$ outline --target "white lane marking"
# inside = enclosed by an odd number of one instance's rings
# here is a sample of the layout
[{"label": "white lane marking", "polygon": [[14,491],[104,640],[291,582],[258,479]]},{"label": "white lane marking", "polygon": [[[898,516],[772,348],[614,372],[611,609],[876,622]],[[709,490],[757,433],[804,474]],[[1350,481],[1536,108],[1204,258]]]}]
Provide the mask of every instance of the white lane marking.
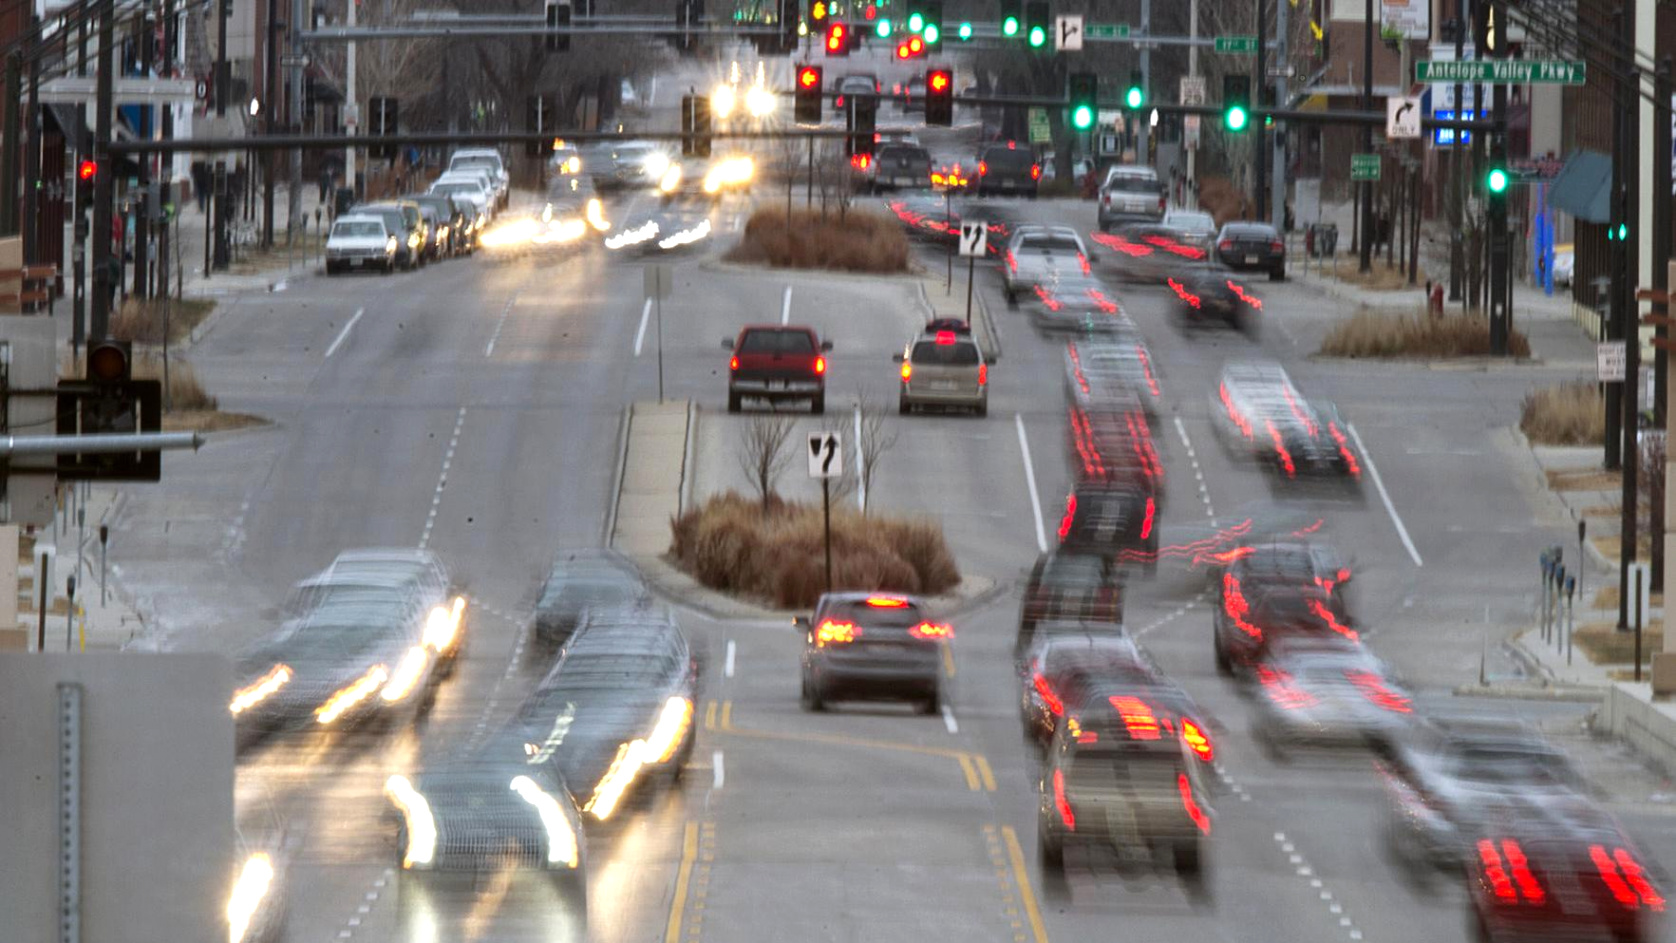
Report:
[{"label": "white lane marking", "polygon": [[864,463],[862,443],[862,420],[861,409],[859,401],[854,410],[854,450],[855,454],[858,509],[865,513],[866,507],[866,492],[864,476]]},{"label": "white lane marking", "polygon": [[1193,450],[1192,444],[1185,427],[1183,421],[1179,415],[1174,418],[1174,424],[1178,432],[1178,434],[1184,446],[1191,454]]},{"label": "white lane marking", "polygon": [[792,292],[792,286],[788,284],[784,289],[783,293],[781,323],[783,325],[789,324],[789,320]]},{"label": "white lane marking", "polygon": [[1347,427],[1357,447],[1402,542],[1417,568],[1423,566],[1423,561],[1393,503],[1380,474],[1370,454],[1353,423],[1349,423]]},{"label": "white lane marking", "polygon": [[432,500],[419,544],[420,549],[426,548],[432,532],[453,457],[456,449],[467,410],[466,407],[461,407],[445,454],[438,482],[434,491]]},{"label": "white lane marking", "polygon": [[945,703],[942,707],[942,715],[946,728],[951,735],[958,734],[959,728],[956,718],[950,706]]},{"label": "white lane marking", "polygon": [[516,294],[508,299],[500,315],[493,333],[486,346],[484,353],[485,357],[491,356],[495,346],[502,331],[508,315],[516,299]]},{"label": "white lane marking", "polygon": [[724,668],[724,676],[730,678],[734,676],[735,670],[736,645],[734,640],[729,639],[726,644],[726,650]]},{"label": "white lane marking", "polygon": [[1025,470],[1029,495],[1033,510],[1036,538],[1040,552],[1046,552],[1048,548],[1041,505],[1024,423],[1021,414],[1015,414],[1015,422]]},{"label": "white lane marking", "polygon": [[718,790],[722,788],[725,782],[725,769],[723,751],[717,749],[713,754],[713,789]]},{"label": "white lane marking", "polygon": [[364,308],[358,308],[352,317],[344,326],[325,352],[325,358],[331,358],[339,348],[347,339],[354,326],[364,314]]},{"label": "white lane marking", "polygon": [[643,341],[645,336],[654,299],[646,298],[634,344],[634,354],[637,358],[641,353]]},{"label": "white lane marking", "polygon": [[1202,470],[1197,458],[1196,453],[1181,417],[1175,416],[1174,423],[1193,468],[1200,497],[1204,505],[1207,516],[1211,518],[1214,524],[1216,517],[1214,506],[1209,495]]}]

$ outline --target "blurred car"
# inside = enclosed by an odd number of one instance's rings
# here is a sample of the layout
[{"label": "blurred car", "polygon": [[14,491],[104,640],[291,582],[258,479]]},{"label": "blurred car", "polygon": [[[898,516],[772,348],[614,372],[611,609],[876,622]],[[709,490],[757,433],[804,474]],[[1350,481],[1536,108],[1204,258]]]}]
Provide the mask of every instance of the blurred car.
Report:
[{"label": "blurred car", "polygon": [[1163,186],[1155,169],[1149,166],[1133,165],[1120,165],[1109,168],[1098,190],[1097,203],[1097,226],[1103,232],[1124,221],[1158,222],[1164,216],[1167,201]]},{"label": "blurred car", "polygon": [[669,784],[680,778],[693,747],[693,720],[697,667],[685,638],[669,610],[657,604],[639,603],[628,606],[589,608],[563,654],[519,710],[513,723],[524,740],[523,751],[530,764],[556,757],[559,773],[584,813],[600,823],[609,820],[630,796],[655,777]]},{"label": "blurred car", "polygon": [[713,198],[719,198],[727,193],[748,192],[754,180],[756,171],[754,161],[749,155],[733,154],[713,158],[701,181],[702,192]]},{"label": "blurred car", "polygon": [[1543,822],[1508,814],[1473,842],[1474,861],[1465,869],[1475,937],[1483,941],[1582,939],[1604,938],[1627,943],[1644,943],[1659,937],[1657,923],[1667,904],[1659,885],[1664,883],[1622,828],[1610,820],[1590,825]]},{"label": "blurred car", "polygon": [[1214,218],[1210,213],[1201,211],[1180,209],[1171,209],[1166,211],[1162,219],[1162,226],[1181,234],[1185,242],[1202,248],[1208,251],[1216,236],[1217,230]]},{"label": "blurred car", "polygon": [[403,202],[417,205],[425,234],[421,258],[428,262],[439,261],[448,254],[446,227],[443,217],[435,205],[420,202],[409,197],[402,197]]},{"label": "blurred car", "polygon": [[1104,556],[1062,548],[1054,548],[1041,555],[1030,570],[1022,597],[1015,659],[1032,644],[1038,624],[1062,621],[1083,621],[1101,623],[1121,623],[1123,619],[1123,584],[1121,574],[1112,560]]},{"label": "blurred car", "polygon": [[1552,275],[1555,286],[1568,288],[1572,286],[1575,266],[1575,252],[1572,244],[1561,244],[1554,247]]},{"label": "blurred car", "polygon": [[1018,664],[1021,684],[1020,715],[1025,735],[1039,746],[1050,740],[1060,717],[1065,715],[1064,691],[1072,675],[1095,676],[1111,679],[1149,680],[1155,671],[1121,624],[1074,621],[1050,621],[1039,624]]},{"label": "blurred car", "polygon": [[404,199],[429,208],[436,218],[437,229],[434,234],[437,247],[436,258],[463,254],[467,249],[469,236],[465,217],[451,197],[427,193],[407,195]]},{"label": "blurred car", "polygon": [[1254,671],[1278,640],[1294,636],[1323,637],[1335,635],[1352,642],[1359,641],[1359,634],[1335,598],[1318,587],[1259,583],[1247,588],[1224,574],[1225,591],[1220,604],[1213,612],[1213,650],[1218,671],[1225,675]]},{"label": "blurred car", "polygon": [[1256,670],[1258,693],[1253,729],[1255,740],[1272,759],[1282,760],[1299,748],[1369,748],[1387,754],[1413,714],[1412,700],[1377,660],[1358,646],[1303,646],[1276,642]]},{"label": "blurred car", "polygon": [[466,199],[472,202],[485,226],[492,217],[496,197],[481,177],[451,176],[444,174],[428,188],[428,193],[455,199]]},{"label": "blurred car", "polygon": [[724,339],[721,346],[730,351],[728,390],[728,412],[740,412],[744,398],[766,399],[770,404],[787,399],[808,399],[814,415],[824,414],[824,392],[827,364],[824,354],[832,349],[831,341],[821,341],[812,327],[793,325],[746,325],[734,339]]},{"label": "blurred car", "polygon": [[1146,344],[1141,339],[1118,335],[1086,337],[1067,344],[1064,360],[1064,382],[1068,400],[1074,404],[1093,406],[1109,399],[1126,402],[1131,394],[1139,400],[1150,422],[1156,422],[1165,409],[1155,360]]},{"label": "blurred car", "polygon": [[1028,146],[1020,147],[1016,141],[991,143],[979,151],[974,182],[979,197],[1003,194],[1017,194],[1035,198],[1043,169]]},{"label": "blurred car", "polygon": [[989,366],[995,364],[995,358],[984,353],[971,333],[969,326],[962,323],[959,327],[947,326],[920,334],[892,359],[900,365],[899,414],[907,415],[917,408],[931,407],[969,409],[979,418],[987,415]]},{"label": "blurred car", "polygon": [[1360,482],[1363,469],[1359,450],[1332,403],[1308,401],[1294,385],[1284,368],[1272,362],[1231,362],[1224,367],[1211,407],[1219,439],[1233,452],[1242,453],[1289,480],[1310,477],[1338,478],[1353,487]]},{"label": "blurred car", "polygon": [[1272,588],[1316,588],[1327,594],[1343,622],[1349,623],[1347,589],[1353,578],[1351,563],[1328,543],[1289,535],[1244,541],[1222,554],[1210,577],[1216,582],[1218,613],[1222,613],[1229,597],[1242,593],[1260,593]]},{"label": "blurred car", "polygon": [[1074,483],[1068,496],[1058,530],[1060,546],[1074,551],[1107,557],[1121,564],[1143,566],[1149,574],[1156,571],[1158,559],[1157,499],[1144,481],[1108,480],[1085,478]]},{"label": "blurred car", "polygon": [[547,163],[550,173],[556,176],[573,176],[582,174],[586,166],[591,172],[594,153],[590,153],[585,160],[582,150],[572,143],[561,139],[556,139],[547,156]]},{"label": "blurred car", "polygon": [[487,224],[487,217],[469,197],[459,194],[444,196],[454,205],[461,216],[460,246],[465,254],[473,254],[479,246],[480,237]]},{"label": "blurred car", "polygon": [[870,192],[877,193],[883,190],[896,190],[904,188],[925,188],[931,185],[931,157],[926,149],[917,145],[892,143],[879,145],[863,174],[862,186]]},{"label": "blurred car", "polygon": [[610,224],[604,217],[604,206],[590,179],[580,176],[566,176],[553,180],[549,185],[541,219],[551,233],[566,239],[575,239],[588,234],[597,236],[610,230]]},{"label": "blurred car", "polygon": [[940,705],[942,670],[941,645],[954,637],[950,625],[932,621],[917,598],[905,595],[861,592],[823,593],[811,617],[797,617],[793,623],[806,634],[802,653],[801,705],[805,711],[822,711],[833,699],[912,700],[920,713],[935,713]]},{"label": "blurred car", "polygon": [[344,552],[326,570],[298,585],[288,608],[292,615],[280,629],[251,649],[238,662],[239,682],[229,706],[240,747],[248,746],[271,734],[288,731],[341,731],[374,721],[393,726],[408,723],[425,711],[437,683],[451,672],[466,639],[465,598],[450,594],[446,574],[439,560],[428,551],[394,549]]},{"label": "blurred car", "polygon": [[1170,867],[1197,896],[1206,892],[1207,839],[1212,829],[1213,813],[1200,765],[1182,733],[1168,731],[1166,715],[1139,693],[1115,693],[1084,704],[1076,713],[1066,710],[1048,747],[1039,788],[1038,847],[1043,870],[1063,871],[1066,847],[1073,845],[1114,850],[1124,863]]},{"label": "blurred car", "polygon": [[1015,303],[1020,296],[1033,291],[1037,285],[1052,282],[1059,273],[1090,275],[1090,260],[1080,236],[1071,227],[1052,227],[1029,225],[1016,228],[1008,242],[1003,259],[1003,290],[1009,304]]},{"label": "blurred car", "polygon": [[283,938],[289,904],[290,874],[299,840],[288,834],[283,823],[277,822],[272,827],[248,828],[241,826],[235,828],[236,874],[225,911],[229,943],[272,943]]},{"label": "blurred car", "polygon": [[637,574],[633,573],[624,561],[607,551],[578,551],[569,553],[555,564],[544,585],[536,605],[534,627],[536,638],[545,644],[559,646],[568,641],[590,608],[613,608],[647,598],[647,589]]},{"label": "blurred car", "polygon": [[1216,239],[1216,252],[1218,260],[1228,268],[1267,271],[1271,281],[1285,280],[1285,244],[1280,234],[1272,225],[1252,222],[1231,222],[1223,226]]},{"label": "blurred car", "polygon": [[1096,277],[1061,267],[1033,286],[1033,292],[1022,296],[1025,308],[1033,326],[1043,334],[1066,333],[1074,335],[1102,334],[1106,333],[1139,336],[1136,327],[1108,287]]},{"label": "blurred car", "polygon": [[398,240],[395,255],[396,265],[401,269],[410,270],[422,264],[423,256],[424,236],[418,225],[418,218],[416,208],[411,215],[392,203],[376,203],[372,204],[357,204],[345,216],[375,217],[383,221],[387,232],[396,235]]},{"label": "blurred car", "polygon": [[1095,241],[1111,251],[1113,265],[1126,279],[1149,284],[1161,284],[1188,265],[1203,262],[1208,256],[1207,245],[1189,233],[1155,221],[1142,223],[1130,222],[1119,225],[1115,232],[1092,234]]},{"label": "blurred car", "polygon": [[397,824],[397,860],[403,881],[471,893],[489,876],[515,879],[527,875],[554,884],[571,911],[586,914],[586,842],[582,819],[552,755],[524,756],[524,739],[509,729],[465,755],[443,763],[429,764],[411,775],[393,774],[386,779],[383,790]]},{"label": "blurred car", "polygon": [[492,148],[462,148],[451,156],[448,169],[443,176],[461,172],[483,172],[489,175],[491,186],[489,192],[494,202],[490,208],[505,207],[509,198],[510,177],[499,152]]},{"label": "blurred car", "polygon": [[1069,407],[1067,427],[1067,461],[1074,479],[1116,483],[1134,487],[1157,500],[1160,509],[1164,504],[1166,475],[1143,410],[1137,397],[1129,391],[1127,401],[1115,396],[1092,406],[1076,404]]},{"label": "blurred car", "polygon": [[397,267],[400,242],[398,236],[387,229],[385,220],[373,215],[345,215],[334,222],[327,238],[325,269],[327,275],[335,275],[353,268],[377,268],[388,274]]},{"label": "blurred car", "polygon": [[1166,276],[1166,284],[1176,296],[1175,309],[1179,323],[1186,327],[1199,327],[1212,324],[1225,326],[1255,337],[1263,304],[1254,292],[1241,283],[1238,274],[1214,262],[1178,267],[1173,275]]},{"label": "blurred car", "polygon": [[834,111],[841,120],[848,98],[855,96],[877,96],[882,90],[882,86],[877,76],[872,73],[851,72],[835,78],[831,86],[836,94],[834,101]]},{"label": "blurred car", "polygon": [[650,189],[658,186],[673,163],[672,155],[660,144],[648,141],[624,141],[600,149],[598,164],[589,166],[595,187],[602,190]]}]

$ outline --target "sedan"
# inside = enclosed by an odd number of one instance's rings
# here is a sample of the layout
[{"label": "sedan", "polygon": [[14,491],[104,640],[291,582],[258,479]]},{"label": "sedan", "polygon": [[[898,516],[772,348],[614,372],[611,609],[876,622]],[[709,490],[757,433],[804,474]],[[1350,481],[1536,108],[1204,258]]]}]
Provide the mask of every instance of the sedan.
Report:
[{"label": "sedan", "polygon": [[555,564],[544,585],[536,606],[534,629],[538,641],[558,647],[568,641],[589,609],[620,606],[647,598],[646,586],[624,561],[607,551],[570,552]]},{"label": "sedan", "polygon": [[1263,303],[1252,290],[1243,284],[1239,274],[1215,263],[1184,267],[1166,277],[1165,283],[1175,296],[1178,323],[1184,327],[1223,326],[1243,332],[1249,337],[1255,337]]},{"label": "sedan", "polygon": [[1356,648],[1283,650],[1277,646],[1256,670],[1259,692],[1253,736],[1271,757],[1281,759],[1298,747],[1329,748],[1370,747],[1386,753],[1413,713],[1411,699],[1376,661]]},{"label": "sedan", "polygon": [[1224,225],[1216,240],[1217,257],[1227,267],[1239,269],[1267,271],[1271,280],[1278,281],[1285,279],[1285,244],[1279,232],[1271,225],[1261,223],[1235,222]]},{"label": "sedan", "polygon": [[922,713],[934,713],[940,705],[942,670],[941,646],[954,636],[951,626],[931,620],[915,597],[883,593],[847,592],[822,594],[811,618],[798,617],[793,624],[805,633],[802,661],[802,707],[809,711],[823,711],[829,701],[839,699],[905,699],[914,702]]}]

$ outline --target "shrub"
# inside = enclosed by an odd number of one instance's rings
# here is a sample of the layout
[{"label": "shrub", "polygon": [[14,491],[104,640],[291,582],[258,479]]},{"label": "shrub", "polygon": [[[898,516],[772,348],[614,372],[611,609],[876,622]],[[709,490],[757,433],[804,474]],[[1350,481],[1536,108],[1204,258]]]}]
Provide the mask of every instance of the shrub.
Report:
[{"label": "shrub", "polygon": [[[164,302],[160,299],[140,299],[129,296],[112,315],[109,327],[112,338],[147,344],[158,344],[164,340]],[[213,312],[216,303],[213,299],[197,298],[169,300],[168,334],[171,342],[182,342]]]},{"label": "shrub", "polygon": [[1199,206],[1205,211],[1211,213],[1218,226],[1228,222],[1242,219],[1244,211],[1248,208],[1248,201],[1244,194],[1224,177],[1206,177],[1201,180],[1198,198]]},{"label": "shrub", "polygon": [[[673,520],[670,554],[676,564],[704,585],[724,592],[766,600],[784,608],[808,608],[825,588],[824,533],[820,506],[772,500],[769,507],[730,491]],[[833,579],[835,588],[937,594],[958,585],[960,573],[938,527],[930,521],[867,517],[845,508],[832,514]]]},{"label": "shrub", "polygon": [[[218,400],[207,391],[199,381],[191,364],[178,357],[170,358],[166,403],[171,411],[214,410],[218,408]],[[134,356],[132,375],[139,379],[163,379],[162,358],[153,355],[142,354]]]},{"label": "shrub", "polygon": [[1598,385],[1586,380],[1535,389],[1525,397],[1521,408],[1520,429],[1533,443],[1549,445],[1575,445],[1600,444],[1604,442],[1604,401]]},{"label": "shrub", "polygon": [[766,265],[779,268],[808,268],[879,274],[907,272],[909,243],[901,226],[894,218],[868,211],[852,209],[842,214],[796,209],[788,217],[782,208],[766,207],[753,212],[741,240],[726,256],[731,261]]},{"label": "shrub", "polygon": [[[1387,315],[1361,309],[1350,318],[1335,324],[1322,343],[1320,353],[1329,356],[1357,358],[1452,357],[1488,356],[1490,352],[1489,326],[1487,319],[1454,315],[1439,318],[1416,315]],[[1521,332],[1513,331],[1508,340],[1509,352],[1516,357],[1527,357],[1531,354],[1528,339]]]}]

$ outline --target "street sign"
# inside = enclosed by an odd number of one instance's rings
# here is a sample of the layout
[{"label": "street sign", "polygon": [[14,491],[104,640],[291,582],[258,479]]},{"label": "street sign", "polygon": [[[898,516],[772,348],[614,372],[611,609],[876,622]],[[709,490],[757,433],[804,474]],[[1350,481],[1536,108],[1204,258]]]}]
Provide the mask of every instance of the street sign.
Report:
[{"label": "street sign", "polygon": [[1086,39],[1114,40],[1128,38],[1130,34],[1130,25],[1126,24],[1085,24],[1083,32]]},{"label": "street sign", "polygon": [[1620,340],[1602,342],[1597,345],[1597,381],[1605,383],[1625,381],[1626,372],[1626,360],[1625,341]]},{"label": "street sign", "polygon": [[1097,153],[1102,154],[1115,154],[1119,153],[1118,141],[1118,135],[1114,132],[1104,132],[1099,135],[1098,142]]},{"label": "street sign", "polygon": [[1359,153],[1352,155],[1351,166],[1351,181],[1377,181],[1381,179],[1381,159],[1379,154]]},{"label": "street sign", "polygon": [[1257,36],[1217,36],[1214,41],[1214,49],[1217,54],[1255,54],[1257,50]]},{"label": "street sign", "polygon": [[1045,108],[1031,107],[1028,113],[1028,121],[1029,141],[1034,144],[1047,144],[1052,142],[1050,122]]},{"label": "street sign", "polygon": [[1206,91],[1206,84],[1204,76],[1182,76],[1179,81],[1179,100],[1181,105],[1200,106],[1205,105]]},{"label": "street sign", "polygon": [[671,291],[671,272],[668,265],[647,265],[643,269],[644,298],[661,300],[670,297]]},{"label": "street sign", "polygon": [[1417,97],[1412,98],[1393,96],[1387,98],[1387,116],[1386,137],[1390,139],[1412,139],[1419,138],[1421,133],[1421,99]]},{"label": "street sign", "polygon": [[1080,51],[1083,46],[1084,32],[1082,15],[1061,15],[1057,17],[1055,46],[1057,51]]},{"label": "street sign", "polygon": [[959,247],[959,256],[964,257],[984,257],[987,253],[987,239],[988,225],[986,221],[972,220],[962,220]]},{"label": "street sign", "polygon": [[1437,60],[1420,60],[1415,62],[1415,80],[1422,83],[1543,84],[1582,85],[1586,83],[1586,64],[1582,61],[1492,59],[1451,61]]},{"label": "street sign", "polygon": [[1190,149],[1196,149],[1200,146],[1201,134],[1200,115],[1184,115],[1183,120],[1183,144]]},{"label": "street sign", "polygon": [[840,477],[843,471],[843,458],[840,434],[828,431],[808,434],[808,476],[813,479],[828,479]]}]

